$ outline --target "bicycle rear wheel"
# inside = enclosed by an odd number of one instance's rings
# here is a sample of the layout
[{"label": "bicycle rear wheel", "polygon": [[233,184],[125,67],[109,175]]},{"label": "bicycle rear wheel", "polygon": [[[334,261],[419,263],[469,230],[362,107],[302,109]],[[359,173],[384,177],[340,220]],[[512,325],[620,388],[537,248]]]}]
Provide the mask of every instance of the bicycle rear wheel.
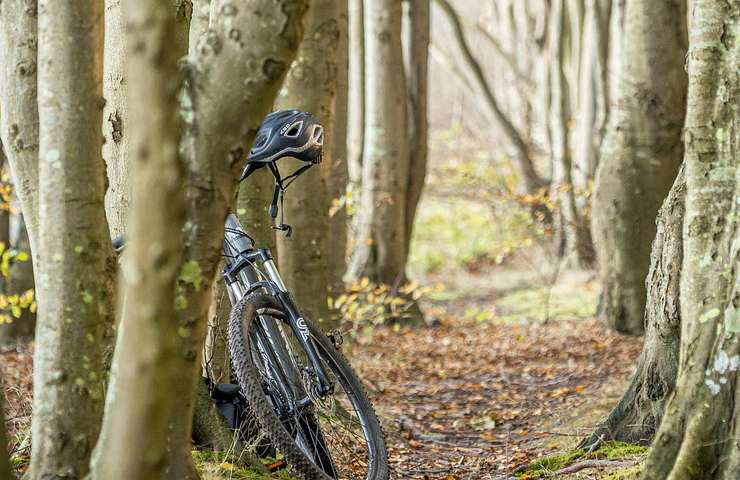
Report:
[{"label": "bicycle rear wheel", "polygon": [[389,475],[387,455],[379,422],[359,380],[346,360],[313,322],[306,320],[311,337],[328,376],[334,386],[333,392],[323,395],[317,393],[315,375],[306,354],[285,322],[286,315],[275,298],[264,294],[252,294],[241,300],[233,309],[229,324],[229,346],[235,373],[250,408],[267,435],[292,468],[292,473],[307,479],[347,479],[386,480]]}]

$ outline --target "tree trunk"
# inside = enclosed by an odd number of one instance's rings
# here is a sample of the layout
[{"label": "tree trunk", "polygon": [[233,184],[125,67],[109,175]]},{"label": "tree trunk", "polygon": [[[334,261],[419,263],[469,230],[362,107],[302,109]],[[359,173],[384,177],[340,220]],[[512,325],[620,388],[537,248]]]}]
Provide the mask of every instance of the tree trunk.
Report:
[{"label": "tree trunk", "polygon": [[37,99],[37,5],[35,0],[5,0],[0,3],[0,51],[2,51],[2,71],[0,77],[0,133],[12,174],[15,191],[20,199],[29,233],[31,248],[36,259],[38,239],[38,128],[39,123]]},{"label": "tree trunk", "polygon": [[175,307],[175,286],[182,253],[182,229],[185,220],[184,199],[181,186],[183,166],[178,153],[181,132],[177,96],[182,77],[178,70],[179,51],[172,46],[177,44],[177,22],[170,5],[159,0],[122,0],[123,17],[126,25],[125,44],[132,47],[125,61],[124,76],[127,80],[127,117],[131,120],[127,135],[131,154],[125,161],[132,177],[131,211],[127,213],[130,229],[122,276],[123,294],[133,300],[128,302],[121,318],[113,367],[116,385],[109,393],[100,449],[95,458],[92,477],[98,479],[162,478],[166,465],[169,424],[168,414],[182,400],[171,394],[183,380],[184,374],[177,369],[175,333],[178,329]]},{"label": "tree trunk", "polygon": [[415,216],[425,181],[427,169],[428,137],[428,60],[430,36],[430,0],[408,0],[406,31],[406,69],[408,79],[409,157],[409,175],[406,189],[405,236],[405,250],[409,252]]},{"label": "tree trunk", "polygon": [[[328,303],[331,257],[329,235],[329,181],[335,159],[332,148],[334,120],[334,103],[337,87],[337,67],[339,35],[338,22],[338,0],[312,0],[305,22],[306,34],[299,50],[296,60],[289,71],[277,102],[278,108],[295,108],[313,113],[324,127],[325,137],[323,163],[320,168],[313,168],[301,176],[298,186],[287,193],[285,199],[285,219],[295,229],[290,239],[284,235],[277,236],[279,266],[287,287],[291,290],[305,315],[325,324],[329,321]],[[297,161],[282,167],[286,171],[295,170],[301,166]]]},{"label": "tree trunk", "polygon": [[646,279],[647,291],[647,303],[645,311],[645,339],[643,349],[629,387],[620,401],[605,420],[588,439],[584,440],[583,445],[590,445],[603,439],[645,444],[651,441],[665,410],[665,404],[674,389],[677,374],[680,339],[680,291],[681,263],[683,256],[683,222],[685,207],[686,184],[683,169],[679,173],[673,186],[658,215],[656,236],[652,248],[649,272]]},{"label": "tree trunk", "polygon": [[348,70],[348,109],[347,142],[347,159],[349,179],[352,186],[359,188],[362,177],[362,162],[364,139],[365,82],[364,13],[364,0],[348,0],[348,14],[349,22],[348,49],[349,53]]},{"label": "tree trunk", "polygon": [[0,480],[11,480],[12,478],[7,448],[8,443],[5,430],[5,419],[4,392],[2,388],[0,388]]},{"label": "tree trunk", "polygon": [[737,240],[740,228],[737,212],[739,195],[737,151],[740,146],[740,113],[737,108],[740,97],[738,34],[740,30],[740,3],[717,0],[696,0],[694,4],[688,60],[688,105],[684,134],[687,191],[684,236],[684,259],[680,289],[682,322],[680,356],[676,392],[668,402],[663,420],[644,466],[643,479],[736,479],[740,477],[740,451],[736,434],[740,428],[740,390],[738,386],[740,365],[740,317],[737,306],[740,299],[740,253]]},{"label": "tree trunk", "polygon": [[188,45],[192,46],[191,48],[196,47],[201,38],[207,31],[209,26],[210,10],[210,0],[192,0],[192,17],[190,23],[189,38]]},{"label": "tree trunk", "polygon": [[104,208],[104,165],[101,158],[103,9],[100,1],[77,0],[69,2],[39,2],[38,46],[39,130],[39,223],[43,228],[39,233],[37,267],[38,314],[34,364],[34,393],[32,429],[32,452],[28,479],[81,478],[88,470],[89,456],[98,434],[103,405],[104,375],[102,356],[112,325],[113,256]]},{"label": "tree trunk", "polygon": [[389,0],[365,0],[364,10],[365,32],[365,70],[366,74],[365,91],[365,130],[361,196],[358,210],[357,233],[355,246],[348,272],[349,279],[368,277],[373,281],[394,285],[404,282],[407,256],[405,245],[406,231],[406,189],[409,177],[409,151],[407,131],[407,94],[403,63],[401,36],[402,10],[401,2]]},{"label": "tree trunk", "polygon": [[337,4],[337,20],[339,36],[337,47],[337,77],[333,129],[332,147],[333,161],[322,166],[327,177],[329,196],[329,219],[330,223],[329,246],[329,294],[331,298],[336,298],[345,291],[343,279],[347,265],[348,220],[346,204],[349,175],[347,155],[348,151],[348,60],[349,51],[348,30],[348,5],[347,0],[339,0]]},{"label": "tree trunk", "polygon": [[603,314],[608,325],[619,332],[630,334],[642,334],[646,294],[644,280],[649,266],[650,244],[655,235],[655,217],[676,176],[682,156],[681,130],[684,118],[687,80],[683,65],[685,53],[686,27],[683,0],[628,0],[626,6],[624,52],[631,61],[623,63],[620,77],[618,104],[612,108],[594,192],[593,231],[603,289],[602,300]]},{"label": "tree trunk", "polygon": [[579,212],[577,207],[572,173],[573,169],[569,140],[568,126],[571,120],[569,92],[565,71],[566,67],[566,46],[567,34],[565,0],[553,0],[551,7],[550,45],[551,49],[551,65],[550,69],[551,97],[550,115],[552,138],[553,181],[551,188],[552,195],[556,201],[557,221],[561,237],[561,253],[566,264],[581,267],[589,267],[593,260],[592,248],[586,225],[583,218],[583,212]]},{"label": "tree trunk", "polygon": [[[189,450],[196,385],[201,379],[200,358],[204,341],[211,287],[222,252],[224,217],[233,200],[239,175],[249,148],[265,114],[270,110],[284,76],[294,57],[302,36],[301,21],[306,5],[304,0],[280,0],[276,6],[273,0],[250,0],[234,5],[230,0],[214,0],[211,6],[210,27],[205,40],[192,47],[186,69],[189,79],[182,113],[187,123],[184,139],[186,168],[184,186],[187,207],[184,258],[178,279],[178,330],[175,367],[183,376],[172,394],[179,401],[169,414],[170,430],[169,468],[164,478],[183,480],[197,478]],[[259,12],[261,21],[254,21]]]},{"label": "tree trunk", "polygon": [[[103,154],[107,168],[108,188],[106,196],[106,210],[112,236],[125,233],[131,202],[132,176],[127,133],[129,125],[127,106],[127,86],[129,82],[124,73],[124,63],[129,54],[124,41],[124,13],[121,8],[121,0],[105,0],[105,42],[103,94],[105,98],[103,132],[105,139]],[[175,48],[178,59],[187,53],[189,24],[192,13],[191,0],[169,0],[178,21],[171,37],[173,41],[171,48]]]}]

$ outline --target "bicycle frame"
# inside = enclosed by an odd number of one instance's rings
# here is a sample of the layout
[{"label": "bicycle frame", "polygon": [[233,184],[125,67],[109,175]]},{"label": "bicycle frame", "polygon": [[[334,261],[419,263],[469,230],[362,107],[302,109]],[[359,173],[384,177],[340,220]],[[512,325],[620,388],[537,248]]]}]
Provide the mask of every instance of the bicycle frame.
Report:
[{"label": "bicycle frame", "polygon": [[[310,339],[310,333],[306,322],[285,285],[278,271],[269,249],[263,248],[255,249],[252,239],[246,233],[235,215],[230,213],[225,221],[224,255],[226,262],[223,274],[232,305],[251,293],[262,290],[276,297],[286,315],[286,322],[305,351],[318,379],[318,394],[323,395],[331,392],[333,388],[313,343]],[[281,332],[267,322],[263,322],[262,326],[268,338],[259,339],[260,342],[266,342],[274,346],[280,343],[270,340],[280,338]],[[264,350],[261,355],[268,354]]]}]

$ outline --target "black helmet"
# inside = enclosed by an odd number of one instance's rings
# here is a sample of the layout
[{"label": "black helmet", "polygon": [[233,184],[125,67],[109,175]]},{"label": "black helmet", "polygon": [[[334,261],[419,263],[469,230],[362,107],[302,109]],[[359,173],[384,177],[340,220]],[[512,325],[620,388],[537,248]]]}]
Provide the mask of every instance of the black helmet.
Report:
[{"label": "black helmet", "polygon": [[265,117],[250,151],[248,161],[264,163],[272,162],[286,156],[290,156],[311,163],[318,163],[321,158],[323,139],[323,128],[310,113],[294,110],[280,110],[269,114]]}]

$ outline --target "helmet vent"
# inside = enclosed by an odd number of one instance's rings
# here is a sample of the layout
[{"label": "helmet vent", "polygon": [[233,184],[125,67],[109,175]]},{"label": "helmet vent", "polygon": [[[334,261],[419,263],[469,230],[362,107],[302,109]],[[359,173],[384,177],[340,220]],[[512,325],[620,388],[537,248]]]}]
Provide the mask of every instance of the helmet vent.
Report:
[{"label": "helmet vent", "polygon": [[302,124],[303,126],[303,121],[299,121],[292,125],[290,127],[285,133],[284,135],[288,137],[294,138],[298,136],[301,130]]}]

